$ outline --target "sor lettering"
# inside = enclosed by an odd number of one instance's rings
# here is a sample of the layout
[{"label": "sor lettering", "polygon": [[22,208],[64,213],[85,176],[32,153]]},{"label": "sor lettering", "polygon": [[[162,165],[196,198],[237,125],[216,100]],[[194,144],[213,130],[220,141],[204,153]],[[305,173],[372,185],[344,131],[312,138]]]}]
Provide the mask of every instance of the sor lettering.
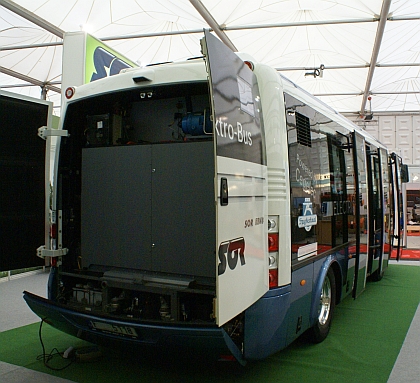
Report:
[{"label": "sor lettering", "polygon": [[101,47],[97,47],[94,52],[93,57],[96,73],[93,73],[90,82],[109,76],[117,75],[121,70],[127,68],[132,67],[111,53]]},{"label": "sor lettering", "polygon": [[245,257],[244,253],[245,247],[245,241],[243,237],[231,240],[220,243],[219,248],[218,255],[219,259],[218,270],[218,275],[224,274],[228,265],[231,270],[235,269],[238,263],[238,259],[240,260],[241,266],[245,265]]},{"label": "sor lettering", "polygon": [[220,118],[216,120],[215,129],[218,136],[222,137],[226,137],[232,140],[236,140],[240,143],[247,145],[252,146],[252,137],[251,132],[244,130],[242,125],[240,122],[236,122],[236,127],[229,123],[224,121]]}]

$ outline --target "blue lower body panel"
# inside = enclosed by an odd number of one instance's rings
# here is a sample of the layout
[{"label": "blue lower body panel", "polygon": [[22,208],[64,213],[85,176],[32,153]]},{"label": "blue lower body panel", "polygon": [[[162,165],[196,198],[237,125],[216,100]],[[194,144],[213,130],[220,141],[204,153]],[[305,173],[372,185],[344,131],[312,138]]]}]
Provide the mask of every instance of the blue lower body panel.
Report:
[{"label": "blue lower body panel", "polygon": [[291,305],[291,285],[268,291],[263,297],[246,310],[245,319],[245,329],[244,350],[245,358],[252,360],[263,359],[287,346],[288,312]]},{"label": "blue lower body panel", "polygon": [[96,313],[83,312],[70,309],[65,305],[53,302],[25,291],[23,296],[31,310],[47,323],[61,331],[84,340],[107,347],[138,348],[150,347],[165,350],[176,348],[177,352],[184,349],[186,353],[203,354],[217,358],[222,355],[233,355],[240,363],[244,362],[241,353],[223,328],[219,328],[215,325],[179,325],[168,323],[163,324],[139,321],[134,319],[122,320],[115,319]]}]

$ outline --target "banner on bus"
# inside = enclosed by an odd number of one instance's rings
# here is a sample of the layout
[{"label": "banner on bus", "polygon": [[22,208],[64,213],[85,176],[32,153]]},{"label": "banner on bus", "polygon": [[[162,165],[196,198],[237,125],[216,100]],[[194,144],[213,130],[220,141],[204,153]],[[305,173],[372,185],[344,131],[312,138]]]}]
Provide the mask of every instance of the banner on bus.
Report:
[{"label": "banner on bus", "polygon": [[117,74],[123,69],[133,67],[137,67],[138,65],[107,45],[98,39],[84,32],[70,32],[64,34],[63,47],[63,61],[62,84],[62,90],[70,86],[77,86],[91,82],[99,79]]}]

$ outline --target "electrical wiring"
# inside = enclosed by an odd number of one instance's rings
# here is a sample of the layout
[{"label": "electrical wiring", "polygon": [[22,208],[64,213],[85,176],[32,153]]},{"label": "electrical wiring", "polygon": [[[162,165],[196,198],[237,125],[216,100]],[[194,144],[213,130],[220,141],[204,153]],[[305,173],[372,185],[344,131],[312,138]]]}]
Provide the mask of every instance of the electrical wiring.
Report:
[{"label": "electrical wiring", "polygon": [[[40,324],[39,331],[39,338],[42,348],[42,354],[41,354],[37,356],[37,360],[42,360],[45,366],[50,369],[56,371],[60,371],[65,369],[71,365],[74,361],[74,359],[70,359],[64,358],[63,353],[58,351],[55,347],[50,353],[46,353],[44,344],[42,338],[42,327],[45,320],[46,319],[42,319]],[[58,367],[53,367],[50,363],[55,356],[59,356],[62,360],[67,360],[67,362],[64,366]]]},{"label": "electrical wiring", "polygon": [[[45,318],[41,320],[39,331],[39,339],[41,344],[42,350],[42,354],[38,355],[36,359],[43,361],[44,365],[48,368],[55,371],[60,371],[65,369],[71,365],[75,362],[93,362],[102,357],[102,353],[97,346],[90,346],[74,349],[72,347],[68,348],[66,352],[61,352],[56,348],[52,349],[51,353],[46,353],[44,343],[42,339],[42,328]],[[60,367],[56,367],[52,366],[50,362],[57,356],[58,356],[62,359],[67,361],[67,363]],[[65,355],[65,353],[70,351],[71,355],[70,357]]]}]

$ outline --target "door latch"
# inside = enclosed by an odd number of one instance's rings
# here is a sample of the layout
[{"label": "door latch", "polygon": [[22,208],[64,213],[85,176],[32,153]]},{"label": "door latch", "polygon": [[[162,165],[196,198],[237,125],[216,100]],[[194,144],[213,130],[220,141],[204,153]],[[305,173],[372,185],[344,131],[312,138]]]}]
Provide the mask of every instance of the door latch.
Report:
[{"label": "door latch", "polygon": [[227,178],[221,178],[220,191],[220,202],[221,206],[227,206],[228,204],[228,185]]}]

